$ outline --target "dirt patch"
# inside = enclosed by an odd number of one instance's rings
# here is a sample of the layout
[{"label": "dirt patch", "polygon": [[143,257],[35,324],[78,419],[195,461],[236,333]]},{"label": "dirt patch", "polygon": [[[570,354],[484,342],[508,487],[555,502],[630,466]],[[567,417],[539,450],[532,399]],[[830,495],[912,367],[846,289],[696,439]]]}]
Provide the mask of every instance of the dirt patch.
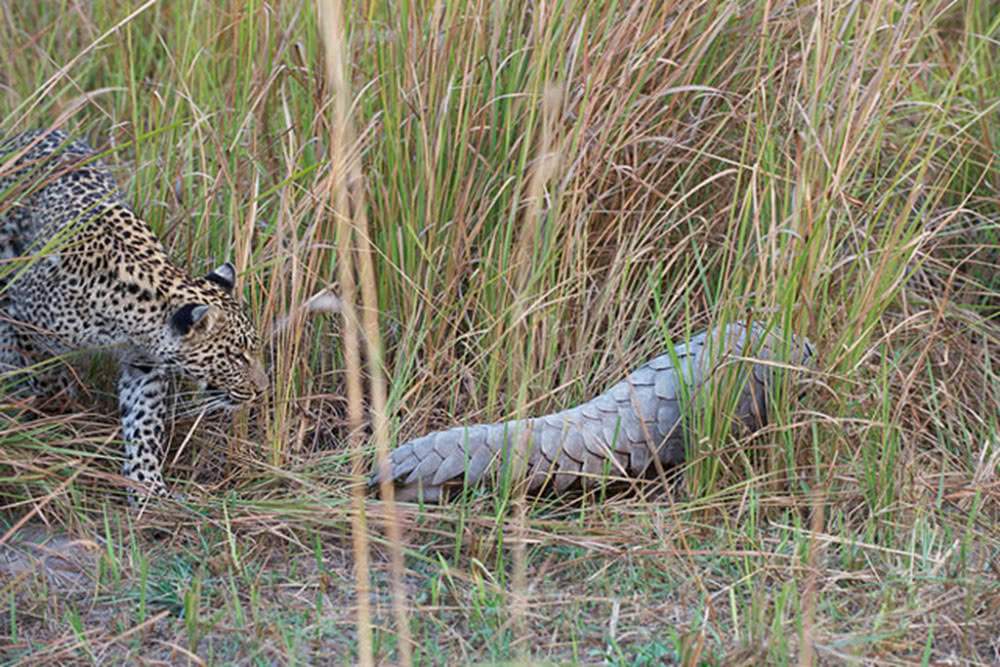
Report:
[{"label": "dirt patch", "polygon": [[38,524],[22,527],[0,547],[0,579],[15,579],[23,576],[42,575],[47,579],[49,585],[64,590],[77,589],[92,582],[100,549],[99,545],[92,540],[76,538],[62,531]]}]

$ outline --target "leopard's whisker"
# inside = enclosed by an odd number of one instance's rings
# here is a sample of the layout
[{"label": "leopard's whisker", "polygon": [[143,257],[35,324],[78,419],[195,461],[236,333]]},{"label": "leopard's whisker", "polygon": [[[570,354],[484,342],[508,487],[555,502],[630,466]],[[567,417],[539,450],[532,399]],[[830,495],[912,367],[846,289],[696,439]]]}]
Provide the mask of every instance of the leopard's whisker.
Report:
[{"label": "leopard's whisker", "polygon": [[172,394],[174,398],[179,399],[197,397],[203,397],[207,394],[203,391],[185,391],[183,392],[175,392]]},{"label": "leopard's whisker", "polygon": [[208,414],[227,406],[229,402],[223,397],[218,397],[202,402],[198,402],[183,406],[181,410],[177,410],[173,413],[175,418],[185,418],[203,413]]}]

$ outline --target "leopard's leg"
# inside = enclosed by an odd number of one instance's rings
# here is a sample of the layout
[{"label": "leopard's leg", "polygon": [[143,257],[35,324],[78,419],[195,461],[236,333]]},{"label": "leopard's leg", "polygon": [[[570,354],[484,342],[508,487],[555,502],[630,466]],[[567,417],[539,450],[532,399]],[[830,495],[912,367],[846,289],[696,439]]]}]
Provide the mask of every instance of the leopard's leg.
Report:
[{"label": "leopard's leg", "polygon": [[25,377],[22,371],[28,364],[22,352],[18,335],[13,325],[6,316],[5,310],[0,306],[0,386],[6,385],[15,391],[10,392],[16,395],[25,382]]},{"label": "leopard's leg", "polygon": [[11,396],[23,399],[33,398],[44,400],[61,395],[71,398],[76,397],[76,385],[65,363],[56,359],[48,358],[51,353],[37,348],[33,336],[24,334],[2,306],[0,306],[0,384],[7,386]]},{"label": "leopard's leg", "polygon": [[[118,387],[123,440],[125,444],[125,458],[123,473],[125,477],[140,484],[148,495],[168,496],[162,475],[167,407],[166,399],[170,381],[165,371],[155,366],[133,361],[123,361]],[[129,501],[135,503],[136,491],[129,489]]]},{"label": "leopard's leg", "polygon": [[32,367],[35,363],[34,358],[28,351],[31,347],[26,338],[19,330],[16,321],[10,314],[9,302],[0,298],[0,383],[6,386],[11,397],[25,399],[43,394],[44,385],[38,372]]},{"label": "leopard's leg", "polygon": [[[0,215],[0,386],[6,386],[11,395],[23,394],[30,376],[21,370],[30,365],[30,361],[24,354],[21,338],[18,332],[9,293],[11,288],[10,279],[17,269],[16,263],[23,250],[19,241],[26,224],[30,222],[30,215],[21,208],[14,206]],[[10,184],[3,180],[0,194]]]},{"label": "leopard's leg", "polygon": [[64,361],[48,365],[31,375],[29,382],[33,394],[43,399],[49,399],[53,397],[60,396],[68,400],[72,400],[78,397],[78,386]]}]

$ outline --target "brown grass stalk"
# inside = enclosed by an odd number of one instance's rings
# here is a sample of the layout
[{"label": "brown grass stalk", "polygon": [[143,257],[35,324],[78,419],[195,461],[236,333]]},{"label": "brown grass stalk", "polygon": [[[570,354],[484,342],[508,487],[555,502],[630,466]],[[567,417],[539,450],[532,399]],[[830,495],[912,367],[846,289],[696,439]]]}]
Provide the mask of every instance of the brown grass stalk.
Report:
[{"label": "brown grass stalk", "polygon": [[352,224],[347,180],[349,139],[348,126],[350,93],[346,75],[344,34],[340,3],[336,0],[318,0],[317,5],[320,17],[328,89],[333,98],[331,106],[332,116],[329,130],[330,166],[328,194],[337,237],[337,266],[342,299],[344,351],[348,400],[349,446],[352,453],[352,510],[351,517],[357,611],[356,619],[358,660],[361,665],[373,665],[372,629],[370,595],[369,550],[365,509],[364,463],[361,445],[363,418],[360,348],[358,338],[358,320],[356,312],[356,290],[351,247]]},{"label": "brown grass stalk", "polygon": [[[557,159],[553,152],[554,141],[553,136],[555,119],[561,104],[560,88],[555,83],[545,84],[542,97],[542,123],[533,170],[528,185],[523,224],[514,265],[517,290],[511,324],[516,327],[524,326],[531,332],[528,300],[532,297],[531,278],[533,267],[534,248],[545,213],[543,205],[546,186],[556,170]],[[512,621],[516,632],[520,653],[525,656],[529,654],[530,639],[527,626],[528,600],[526,544],[528,503],[524,481],[527,465],[531,431],[527,428],[524,433],[516,434],[517,454],[511,458],[514,497],[513,502],[513,527],[515,537],[512,548],[513,573],[512,578]],[[522,381],[530,375],[527,351],[517,355],[521,364],[517,375]],[[526,413],[524,393],[519,391],[517,417],[524,417]]]},{"label": "brown grass stalk", "polygon": [[[379,491],[384,505],[384,522],[389,541],[391,585],[400,665],[412,665],[412,641],[409,625],[406,600],[407,596],[403,581],[405,566],[400,525],[394,495],[394,484],[390,475],[389,446],[389,427],[387,411],[387,392],[383,358],[383,350],[379,327],[379,309],[366,208],[364,178],[359,158],[348,163],[348,178],[353,187],[353,220],[362,295],[362,323],[371,389],[371,408],[377,464],[382,472]],[[344,118],[346,137],[353,144],[354,132],[349,118]],[[340,97],[349,98],[341,93],[335,93]]]}]

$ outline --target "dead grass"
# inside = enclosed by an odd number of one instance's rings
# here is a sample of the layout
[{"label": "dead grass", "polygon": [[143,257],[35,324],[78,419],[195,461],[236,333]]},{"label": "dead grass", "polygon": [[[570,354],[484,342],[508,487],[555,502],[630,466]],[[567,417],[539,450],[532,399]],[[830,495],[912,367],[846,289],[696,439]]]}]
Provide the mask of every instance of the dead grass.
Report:
[{"label": "dead grass", "polygon": [[[512,660],[629,664],[994,664],[1000,660],[1000,383],[995,360],[1000,349],[1000,122],[1000,18],[991,2],[726,2],[353,4],[342,35],[325,33],[314,6],[294,3],[0,2],[0,127],[3,133],[58,123],[106,150],[123,187],[181,262],[198,272],[232,256],[244,279],[244,297],[264,330],[273,385],[269,399],[234,421],[201,423],[168,472],[189,500],[135,516],[122,507],[108,364],[76,361],[85,394],[39,411],[0,397],[0,654],[12,664],[316,664],[361,662],[367,641],[375,662],[406,662],[398,627],[413,636],[413,662],[441,664]],[[749,316],[787,324],[817,343],[820,360],[801,397],[782,400],[769,430],[739,441],[709,411],[677,497],[657,493],[525,500],[516,513],[484,492],[445,507],[399,506],[399,539],[383,528],[392,512],[379,500],[354,501],[353,459],[373,463],[374,435],[401,440],[444,425],[548,411],[588,396],[708,321]],[[360,282],[377,301],[382,354],[345,341],[343,321],[302,307],[367,250],[373,265]],[[347,389],[377,408],[365,360],[384,365],[388,421],[351,439]],[[322,64],[332,42],[347,51],[348,75],[339,85]],[[179,421],[171,439],[184,443],[192,424]],[[371,560],[358,568],[351,531]],[[337,214],[356,216],[337,233]]]}]

